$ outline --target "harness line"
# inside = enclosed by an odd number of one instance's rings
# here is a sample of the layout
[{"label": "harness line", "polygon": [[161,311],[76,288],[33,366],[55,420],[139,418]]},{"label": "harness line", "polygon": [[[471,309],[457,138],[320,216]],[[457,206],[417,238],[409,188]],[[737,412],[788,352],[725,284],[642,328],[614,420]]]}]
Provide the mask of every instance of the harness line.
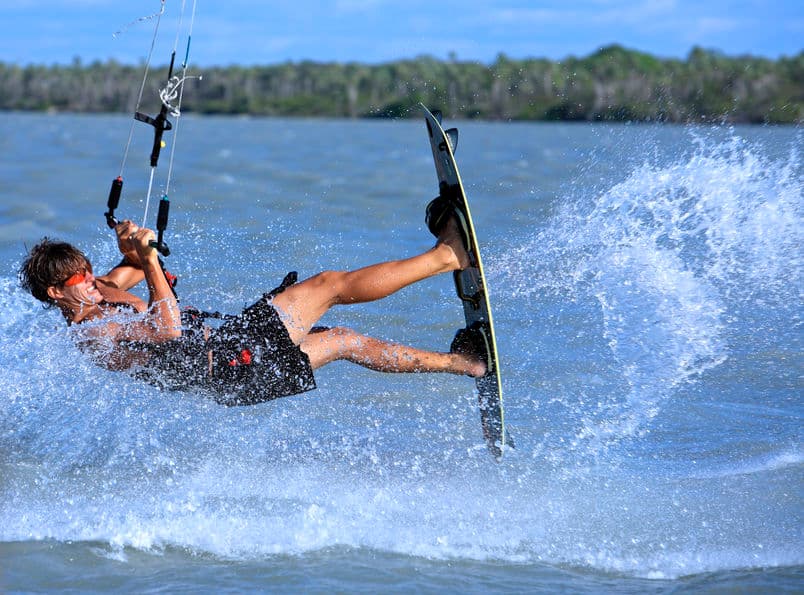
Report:
[{"label": "harness line", "polygon": [[[134,121],[130,127],[127,141],[124,148],[119,174],[113,181],[108,195],[106,217],[108,227],[113,228],[118,222],[113,213],[118,206],[122,191],[123,183],[123,175],[133,137]],[[146,60],[142,79],[135,106],[135,114],[139,110],[148,76],[149,70],[162,16],[165,11],[166,0],[160,0],[160,10],[152,15],[137,19],[112,36],[116,38],[133,24],[147,20],[156,19],[150,47]]]},{"label": "harness line", "polygon": [[[136,22],[146,19],[156,18],[156,21],[149,51],[146,59],[142,81],[140,86],[134,111],[139,111],[150,68],[153,53],[158,33],[161,18],[165,11],[166,0],[160,0],[160,11],[148,17],[143,17]],[[128,138],[124,150],[119,176],[122,177],[133,137],[135,123],[133,121],[130,126]],[[115,35],[115,37],[121,33],[118,31]]]},{"label": "harness line", "polygon": [[[170,153],[165,188],[165,199],[169,195],[170,185],[172,178],[172,172],[177,141],[184,87],[184,82],[188,79],[187,72],[189,60],[189,55],[196,10],[197,0],[193,0],[191,14],[190,23],[188,29],[187,41],[184,59],[182,63],[182,73],[180,79],[174,78],[177,82],[172,86],[170,80],[168,85],[160,94],[163,104],[166,104],[171,109],[171,113],[176,117],[176,123],[174,135],[174,141]],[[178,92],[178,99],[175,109],[170,104],[170,100],[174,98],[177,90]],[[177,29],[176,41],[173,48],[178,45],[179,29]],[[185,0],[182,0],[182,18],[184,14],[184,6]],[[178,26],[181,27],[181,21]],[[166,92],[170,89],[170,93]]]}]

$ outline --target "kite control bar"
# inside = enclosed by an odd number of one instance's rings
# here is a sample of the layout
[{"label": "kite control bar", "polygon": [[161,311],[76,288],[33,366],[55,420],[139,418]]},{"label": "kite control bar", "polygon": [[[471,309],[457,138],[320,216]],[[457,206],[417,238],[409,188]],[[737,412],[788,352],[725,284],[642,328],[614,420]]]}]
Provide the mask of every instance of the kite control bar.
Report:
[{"label": "kite control bar", "polygon": [[[163,144],[163,133],[173,128],[172,123],[167,119],[169,107],[163,102],[160,111],[155,117],[136,111],[134,115],[135,120],[148,124],[154,128],[154,137],[150,159],[150,164],[153,178],[153,171],[157,166]],[[164,256],[168,256],[170,251],[163,238],[164,232],[167,228],[169,208],[170,203],[166,194],[160,202],[157,218],[157,228],[158,236],[157,241],[153,241],[149,244]],[[107,210],[104,214],[109,227],[114,228],[119,222],[115,215],[122,192],[123,182],[122,176],[118,176],[112,183],[107,202]],[[175,50],[171,56],[170,64],[167,77],[169,82],[173,74],[175,59]],[[150,198],[150,185],[148,194]]]},{"label": "kite control bar", "polygon": [[[167,228],[170,203],[166,195],[160,200],[157,218],[157,241],[151,241],[150,245],[158,251],[164,256],[169,256],[170,252],[169,248],[163,239],[164,233]],[[108,212],[104,213],[109,228],[114,228],[119,222],[113,213],[119,204],[123,183],[122,177],[119,176],[113,180],[107,203]]]},{"label": "kite control bar", "polygon": [[[167,76],[167,86],[159,92],[162,105],[158,113],[152,116],[139,111],[140,105],[147,80],[153,51],[162,14],[165,10],[165,0],[161,0],[161,10],[156,14],[144,19],[156,18],[151,48],[148,55],[134,113],[134,120],[153,126],[154,135],[150,159],[150,178],[146,195],[144,221],[148,219],[148,208],[151,198],[155,174],[161,150],[165,145],[163,138],[164,133],[173,129],[173,125],[168,119],[168,115],[179,116],[184,81],[188,78],[186,74],[189,57],[190,42],[195,14],[196,0],[192,0],[192,12],[187,39],[187,44],[181,77],[173,77],[177,45],[179,36],[177,30],[176,41],[171,56]],[[164,239],[164,233],[168,225],[169,203],[168,195],[173,162],[174,150],[170,151],[170,160],[164,194],[160,202],[156,222],[157,237],[148,244],[163,256],[167,256],[171,253]],[[108,227],[113,228],[120,224],[114,212],[118,208],[123,186],[123,173],[132,140],[135,125],[132,121],[128,141],[125,147],[120,173],[112,182],[107,201],[107,209],[104,214]],[[160,257],[159,262],[172,288],[176,282],[176,277],[166,271]],[[175,108],[170,102],[177,97],[178,101]],[[184,14],[184,2],[182,2],[182,17]],[[179,31],[183,23],[179,19]]]}]

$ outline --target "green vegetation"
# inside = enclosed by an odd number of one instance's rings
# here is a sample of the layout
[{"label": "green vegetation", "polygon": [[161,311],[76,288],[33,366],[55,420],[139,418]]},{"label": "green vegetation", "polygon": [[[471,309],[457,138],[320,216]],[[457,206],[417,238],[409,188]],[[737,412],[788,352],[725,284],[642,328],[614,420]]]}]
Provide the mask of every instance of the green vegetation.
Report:
[{"label": "green vegetation", "polygon": [[[613,45],[586,57],[554,61],[543,59],[512,59],[502,54],[490,65],[453,59],[443,61],[426,56],[377,65],[303,62],[264,66],[236,66],[193,69],[203,80],[188,80],[183,109],[201,113],[288,116],[370,117],[406,117],[419,115],[415,107],[419,101],[445,112],[449,118],[476,118],[500,120],[534,120],[800,123],[804,122],[804,53],[775,60],[746,56],[730,57],[718,52],[694,47],[686,60],[664,59]],[[112,62],[83,65],[76,59],[70,66],[12,65],[0,63],[0,110],[48,110],[86,112],[130,111],[141,77],[141,68]],[[153,108],[158,85],[164,83],[166,68],[152,70],[146,105]]]}]

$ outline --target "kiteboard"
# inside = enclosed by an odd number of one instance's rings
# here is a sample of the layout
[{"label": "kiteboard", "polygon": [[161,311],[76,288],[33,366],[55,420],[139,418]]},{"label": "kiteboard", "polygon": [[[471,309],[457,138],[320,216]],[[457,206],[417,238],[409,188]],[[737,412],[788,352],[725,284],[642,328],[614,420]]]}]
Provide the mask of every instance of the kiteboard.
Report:
[{"label": "kiteboard", "polygon": [[499,460],[505,447],[513,447],[513,442],[505,427],[500,367],[488,290],[475,230],[468,203],[454,156],[458,138],[458,128],[444,130],[441,125],[442,117],[440,111],[431,112],[426,106],[420,105],[425,113],[425,119],[439,185],[439,195],[428,206],[428,226],[435,235],[436,231],[431,222],[434,218],[454,212],[467,243],[470,265],[462,271],[455,271],[454,278],[456,292],[462,303],[466,326],[456,334],[456,341],[467,341],[475,346],[487,363],[487,371],[485,375],[476,379],[482,430],[487,446],[495,458]]}]

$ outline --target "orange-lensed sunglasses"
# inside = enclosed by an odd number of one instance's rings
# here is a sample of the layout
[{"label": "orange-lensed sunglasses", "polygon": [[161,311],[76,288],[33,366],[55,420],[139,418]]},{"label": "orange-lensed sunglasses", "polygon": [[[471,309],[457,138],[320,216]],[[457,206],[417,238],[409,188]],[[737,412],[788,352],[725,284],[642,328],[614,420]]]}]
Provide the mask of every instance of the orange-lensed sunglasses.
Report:
[{"label": "orange-lensed sunglasses", "polygon": [[71,276],[61,284],[65,287],[71,287],[79,284],[85,281],[91,272],[91,269],[84,268],[82,271],[76,273]]}]

